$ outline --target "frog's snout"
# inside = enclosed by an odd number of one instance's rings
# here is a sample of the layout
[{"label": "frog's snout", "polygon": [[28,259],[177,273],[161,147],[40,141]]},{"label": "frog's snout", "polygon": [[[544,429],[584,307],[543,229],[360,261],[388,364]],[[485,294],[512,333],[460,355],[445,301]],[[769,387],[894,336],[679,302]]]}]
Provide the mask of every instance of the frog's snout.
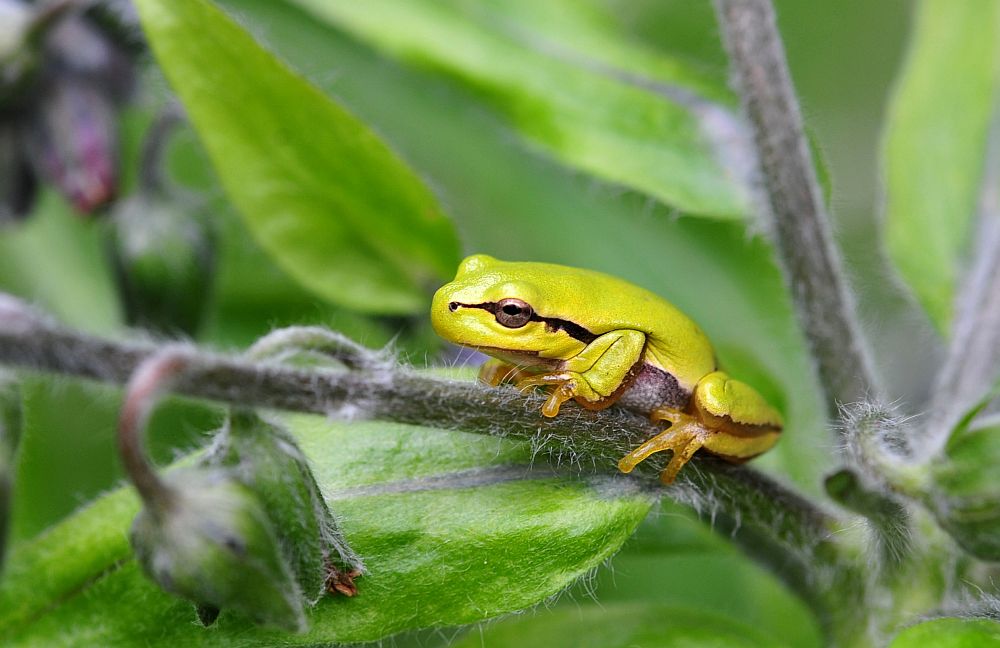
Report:
[{"label": "frog's snout", "polygon": [[455,318],[452,314],[456,312],[460,306],[460,302],[453,300],[450,288],[451,284],[445,284],[433,296],[431,308],[431,323],[437,334],[449,341],[453,341],[456,327]]}]

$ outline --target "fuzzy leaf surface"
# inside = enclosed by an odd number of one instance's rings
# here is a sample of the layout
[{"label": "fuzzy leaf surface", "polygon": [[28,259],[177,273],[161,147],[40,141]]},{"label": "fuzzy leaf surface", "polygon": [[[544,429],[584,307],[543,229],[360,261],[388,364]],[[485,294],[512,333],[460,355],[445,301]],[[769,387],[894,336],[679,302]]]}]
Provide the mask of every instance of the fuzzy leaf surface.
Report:
[{"label": "fuzzy leaf surface", "polygon": [[530,636],[532,645],[560,648],[689,648],[708,646],[715,648],[752,648],[775,645],[772,640],[749,626],[733,621],[722,615],[652,603],[615,603],[608,605],[582,605],[572,609],[563,608],[535,616],[518,617],[486,628],[481,633],[471,632],[461,641],[455,644],[453,648],[518,648],[525,645],[525,638]]},{"label": "fuzzy leaf surface", "polygon": [[379,313],[413,313],[426,306],[428,286],[451,275],[458,261],[458,244],[452,223],[444,216],[434,196],[411,169],[363,123],[261,47],[247,32],[207,0],[142,0],[136,3],[151,46],[168,79],[182,100],[227,193],[258,242],[284,270],[316,294],[332,302],[358,310]]},{"label": "fuzzy leaf surface", "polygon": [[982,619],[943,618],[917,624],[904,630],[889,644],[889,648],[985,648],[991,646],[1000,646],[1000,622]]},{"label": "fuzzy leaf surface", "polygon": [[885,177],[885,236],[891,259],[941,333],[949,330],[957,284],[961,275],[963,259],[969,249],[980,196],[989,135],[1000,92],[1000,4],[990,0],[970,0],[964,3],[947,0],[924,0],[918,5],[910,49],[890,106],[883,150]]},{"label": "fuzzy leaf surface", "polygon": [[722,218],[738,218],[749,212],[748,174],[753,160],[748,156],[746,131],[730,107],[725,85],[697,74],[693,67],[632,42],[622,34],[614,33],[596,5],[571,0],[498,2],[383,0],[355,3],[332,0],[292,0],[297,5],[383,51],[415,65],[436,70],[475,90],[485,103],[500,113],[525,140],[563,163],[607,180],[645,193],[684,212]]},{"label": "fuzzy leaf surface", "polygon": [[246,618],[224,612],[212,629],[196,625],[191,604],[167,595],[142,576],[129,550],[126,531],[139,505],[130,490],[118,490],[99,499],[34,540],[15,546],[8,576],[0,586],[0,640],[5,646],[62,645],[224,646],[303,645],[373,641],[410,628],[466,624],[527,607],[553,595],[615,553],[651,509],[651,499],[633,492],[627,480],[607,478],[580,480],[528,471],[529,449],[519,444],[481,436],[381,423],[333,424],[321,418],[302,415],[287,419],[352,547],[363,557],[369,573],[358,580],[357,598],[325,597],[310,611],[308,633],[290,634],[251,626]]}]

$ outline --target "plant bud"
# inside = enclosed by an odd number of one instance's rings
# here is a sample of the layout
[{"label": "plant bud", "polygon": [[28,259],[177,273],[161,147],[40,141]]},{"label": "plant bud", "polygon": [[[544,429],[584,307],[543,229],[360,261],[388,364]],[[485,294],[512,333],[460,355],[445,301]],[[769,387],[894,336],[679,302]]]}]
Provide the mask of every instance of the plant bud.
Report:
[{"label": "plant bud", "polygon": [[133,523],[131,539],[136,556],[146,573],[164,589],[194,602],[203,621],[211,622],[219,610],[235,610],[252,618],[255,622],[301,632],[306,626],[301,591],[283,554],[276,530],[254,493],[227,471],[220,470],[192,469],[168,475],[166,481],[170,494],[169,502],[164,506],[143,509]]},{"label": "plant bud", "polygon": [[37,174],[55,186],[80,213],[88,214],[106,205],[115,197],[118,187],[118,140],[115,108],[110,97],[98,87],[79,78],[54,76],[44,83],[40,91],[39,104],[28,117],[25,139],[29,158]]},{"label": "plant bud", "polygon": [[102,2],[91,5],[84,15],[121,50],[134,56],[146,52],[146,45],[137,11],[132,0],[103,0]]},{"label": "plant bud", "polygon": [[994,424],[957,432],[948,443],[942,456],[931,465],[932,484],[925,495],[927,504],[943,528],[970,554],[987,561],[1000,561],[1000,481],[997,467],[1000,463],[1000,425]]},{"label": "plant bud", "polygon": [[88,20],[76,17],[56,23],[45,39],[45,54],[56,67],[59,73],[88,83],[102,92],[116,104],[124,102],[131,93],[135,79],[134,65],[124,51]]},{"label": "plant bud", "polygon": [[288,432],[263,420],[250,410],[233,409],[227,426],[219,436],[208,460],[217,465],[231,467],[243,483],[257,495],[279,533],[281,543],[295,572],[297,580],[310,604],[314,603],[327,591],[335,591],[350,596],[357,592],[352,579],[363,571],[363,566],[358,556],[350,549],[339,530],[334,517],[326,504],[305,458],[294,439]]},{"label": "plant bud", "polygon": [[0,228],[6,224],[25,219],[33,206],[37,191],[37,183],[34,173],[25,158],[15,123],[7,122],[0,122]]},{"label": "plant bud", "polygon": [[213,276],[215,240],[204,213],[169,199],[160,192],[142,191],[117,205],[113,214],[108,252],[112,260],[127,323],[165,333],[194,336],[199,328],[208,299]]},{"label": "plant bud", "polygon": [[16,382],[0,372],[0,570],[2,572],[10,517],[11,494],[13,486],[14,458],[21,432],[22,420],[20,391]]}]

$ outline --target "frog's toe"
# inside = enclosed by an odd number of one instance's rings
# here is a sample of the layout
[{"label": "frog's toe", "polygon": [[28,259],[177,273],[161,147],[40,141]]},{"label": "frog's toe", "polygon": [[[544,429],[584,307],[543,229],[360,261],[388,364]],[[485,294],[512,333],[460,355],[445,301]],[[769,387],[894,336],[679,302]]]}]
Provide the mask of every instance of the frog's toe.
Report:
[{"label": "frog's toe", "polygon": [[557,415],[563,403],[574,397],[574,391],[572,382],[566,382],[556,387],[550,391],[547,399],[541,410],[543,415],[550,418]]},{"label": "frog's toe", "polygon": [[492,387],[511,382],[516,383],[522,376],[521,371],[514,365],[495,359],[490,359],[481,366],[479,372],[479,381]]},{"label": "frog's toe", "polygon": [[572,377],[563,373],[550,373],[548,374],[541,374],[522,377],[519,377],[515,384],[518,389],[523,392],[527,392],[537,387],[542,387],[554,385],[563,385],[572,380]]},{"label": "frog's toe", "polygon": [[651,438],[629,453],[618,462],[618,469],[625,473],[629,473],[640,463],[653,454],[669,450],[673,453],[671,460],[660,476],[663,483],[668,484],[672,483],[681,469],[690,459],[696,451],[702,447],[704,431],[698,425],[681,424],[672,426],[663,432]]},{"label": "frog's toe", "polygon": [[515,386],[523,392],[527,392],[537,387],[553,387],[548,392],[548,397],[541,411],[545,417],[555,417],[559,412],[562,404],[576,396],[577,388],[577,382],[572,375],[564,373],[546,374],[527,377],[518,380]]}]

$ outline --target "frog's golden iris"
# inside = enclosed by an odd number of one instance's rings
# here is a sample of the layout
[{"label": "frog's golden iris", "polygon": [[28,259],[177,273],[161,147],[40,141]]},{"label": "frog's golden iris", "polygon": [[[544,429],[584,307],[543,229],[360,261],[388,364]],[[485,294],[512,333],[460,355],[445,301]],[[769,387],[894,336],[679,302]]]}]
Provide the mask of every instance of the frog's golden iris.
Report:
[{"label": "frog's golden iris", "polygon": [[615,277],[596,272],[551,264],[501,261],[485,255],[473,255],[463,261],[454,280],[439,289],[433,299],[431,317],[435,330],[448,341],[478,349],[494,358],[479,371],[482,380],[494,386],[508,381],[521,389],[545,388],[549,396],[542,409],[543,416],[556,416],[563,402],[572,399],[588,409],[602,409],[616,403],[650,415],[653,421],[668,421],[671,426],[632,451],[619,462],[619,468],[626,473],[653,453],[671,449],[673,456],[660,478],[668,484],[697,450],[703,449],[733,462],[742,462],[769,449],[779,439],[783,419],[753,388],[717,370],[711,345],[696,323],[657,295]]}]

